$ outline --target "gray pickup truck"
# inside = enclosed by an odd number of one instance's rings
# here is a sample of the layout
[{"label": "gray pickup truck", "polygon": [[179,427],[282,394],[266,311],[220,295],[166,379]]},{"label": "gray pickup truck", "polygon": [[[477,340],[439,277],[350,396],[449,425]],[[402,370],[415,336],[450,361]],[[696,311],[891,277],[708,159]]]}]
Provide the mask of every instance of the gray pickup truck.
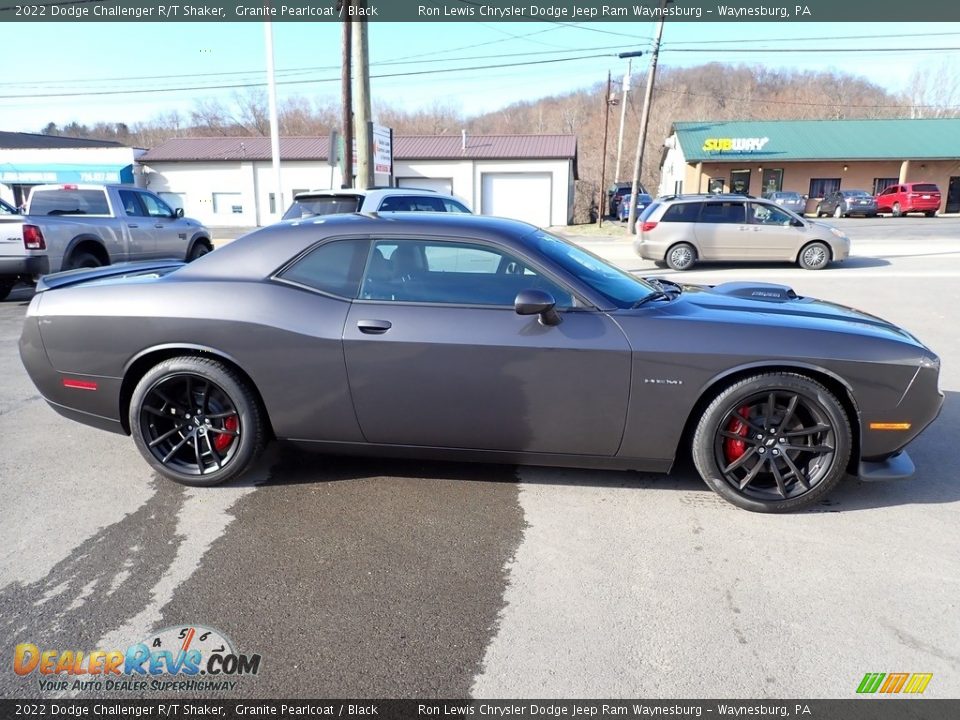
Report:
[{"label": "gray pickup truck", "polygon": [[32,188],[23,222],[38,228],[46,249],[50,272],[85,267],[96,267],[117,262],[169,258],[192,260],[213,249],[209,231],[198,221],[184,217],[181,209],[174,210],[155,194],[142,189],[123,185],[42,185]]}]

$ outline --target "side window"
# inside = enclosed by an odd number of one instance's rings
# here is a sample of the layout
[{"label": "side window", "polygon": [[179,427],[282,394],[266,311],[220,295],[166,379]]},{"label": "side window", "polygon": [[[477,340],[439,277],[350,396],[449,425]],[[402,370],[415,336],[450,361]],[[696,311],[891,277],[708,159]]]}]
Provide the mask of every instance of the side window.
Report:
[{"label": "side window", "polygon": [[[703,203],[677,203],[667,208],[664,213],[660,221],[663,222],[695,222],[701,210]],[[657,204],[649,206],[652,208]]]},{"label": "side window", "polygon": [[746,222],[744,203],[734,201],[732,202],[708,202],[704,204],[700,219],[700,223],[731,224],[741,224]]},{"label": "side window", "polygon": [[322,244],[298,260],[280,273],[279,277],[330,294],[349,299],[356,298],[367,259],[369,240],[341,240]]},{"label": "side window", "polygon": [[753,224],[790,226],[792,219],[787,213],[776,207],[757,203],[750,203],[749,222]]},{"label": "side window", "polygon": [[404,196],[391,196],[383,199],[378,209],[381,212],[404,211],[408,211],[412,210],[411,203],[411,198]]},{"label": "side window", "polygon": [[143,207],[138,198],[140,194],[129,190],[120,190],[119,195],[122,206],[126,215],[129,216],[139,217],[146,216],[146,212]]},{"label": "side window", "polygon": [[146,210],[148,216],[160,218],[170,218],[175,215],[168,205],[157,197],[150,194],[141,192],[137,193]]},{"label": "side window", "polygon": [[444,212],[445,210],[444,206],[440,199],[436,197],[416,197],[411,199],[412,210],[420,212]]},{"label": "side window", "polygon": [[513,306],[517,294],[524,289],[540,289],[548,292],[556,299],[558,308],[573,307],[573,298],[570,293],[517,258],[496,248],[483,245],[449,241],[392,240],[375,242],[359,297],[370,300],[492,306]]},{"label": "side window", "polygon": [[450,199],[442,198],[442,203],[446,212],[470,214],[470,210],[460,202]]}]

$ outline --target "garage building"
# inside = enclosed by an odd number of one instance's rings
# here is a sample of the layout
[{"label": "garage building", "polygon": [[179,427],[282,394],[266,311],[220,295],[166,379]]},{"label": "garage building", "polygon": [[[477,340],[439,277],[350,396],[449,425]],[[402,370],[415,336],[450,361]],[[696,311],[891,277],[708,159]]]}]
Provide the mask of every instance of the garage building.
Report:
[{"label": "garage building", "polygon": [[[394,136],[394,175],[377,175],[375,184],[422,188],[453,194],[463,199],[474,212],[516,218],[541,226],[566,225],[572,221],[574,185],[576,177],[577,142],[574,135],[522,135],[510,136],[453,135],[447,136]],[[264,137],[176,138],[148,151],[140,158],[145,186],[184,210],[186,214],[212,226],[262,226],[277,221],[296,192],[341,187],[339,168],[329,165],[329,137],[284,138],[280,139],[282,198],[279,204],[274,195],[269,138]]]},{"label": "garage building", "polygon": [[861,189],[875,195],[891,185],[907,182],[931,182],[938,185],[943,196],[940,212],[960,213],[960,118],[919,119],[677,122],[664,144],[661,166],[660,194],[711,192],[742,192],[757,196],[775,190],[795,191],[808,196],[807,212],[814,212],[817,202],[832,191]]}]

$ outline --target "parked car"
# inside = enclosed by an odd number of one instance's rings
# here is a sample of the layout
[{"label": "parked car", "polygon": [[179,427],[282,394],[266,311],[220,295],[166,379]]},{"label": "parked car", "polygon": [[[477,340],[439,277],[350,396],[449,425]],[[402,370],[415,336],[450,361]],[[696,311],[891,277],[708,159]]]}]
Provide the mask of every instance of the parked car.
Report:
[{"label": "parked car", "polygon": [[850,250],[849,238],[841,231],[826,224],[807,220],[767,200],[731,195],[684,195],[659,198],[645,210],[638,222],[634,248],[642,258],[664,263],[672,269],[679,271],[691,269],[698,261],[777,261],[794,262],[804,269],[818,270],[846,259]]},{"label": "parked car", "polygon": [[[617,219],[625,223],[629,217],[630,206],[632,195],[627,194],[619,204],[617,211]],[[653,198],[648,194],[644,193],[638,193],[638,199],[636,205],[636,216],[638,217],[647,206],[653,202]]]},{"label": "parked car", "polygon": [[877,216],[877,206],[875,198],[864,190],[843,190],[827,194],[818,205],[816,212],[817,217],[827,216],[831,215],[836,218],[841,218],[850,215],[861,215],[871,217]]},{"label": "parked car", "polygon": [[802,216],[805,212],[807,200],[807,196],[794,191],[776,191],[762,194],[762,198],[770,200],[776,203],[776,204]]},{"label": "parked car", "polygon": [[0,300],[5,299],[19,282],[33,282],[39,275],[48,271],[49,267],[45,243],[36,226],[27,224],[16,208],[0,199]]},{"label": "parked car", "polygon": [[928,217],[935,216],[941,204],[941,194],[938,186],[932,183],[905,183],[888,187],[876,196],[876,203],[878,212],[889,213],[896,217],[915,212],[922,212]]},{"label": "parked car", "polygon": [[321,215],[362,212],[446,212],[471,214],[470,209],[456,197],[423,189],[387,188],[365,189],[319,190],[297,194],[291,205],[283,215],[282,220],[296,219]]},{"label": "parked car", "polygon": [[26,221],[38,229],[40,241],[46,244],[50,272],[68,269],[96,267],[122,261],[174,258],[193,260],[213,250],[209,231],[198,221],[183,217],[182,209],[174,210],[153,192],[126,185],[108,185],[66,184],[62,185],[39,185],[32,189],[27,206]]},{"label": "parked car", "polygon": [[819,502],[850,470],[863,478],[908,477],[914,468],[903,448],[937,416],[944,396],[938,391],[939,358],[912,335],[879,318],[835,304],[799,297],[788,287],[763,283],[728,283],[709,288],[636,277],[534,226],[513,220],[448,213],[397,213],[390,216],[344,215],[262,228],[191,264],[154,262],[45,276],[27,312],[19,348],[30,378],[53,409],[79,422],[131,436],[147,463],[163,476],[187,485],[214,485],[240,476],[254,464],[268,438],[287,439],[319,451],[666,472],[688,452],[705,482],[729,502],[753,511],[782,512]]},{"label": "parked car", "polygon": [[[618,182],[613,184],[607,191],[607,203],[609,210],[609,217],[614,218],[619,217],[618,213],[620,205],[624,197],[632,193],[632,181],[628,182]],[[647,194],[647,191],[641,182],[638,185],[638,193]]]}]

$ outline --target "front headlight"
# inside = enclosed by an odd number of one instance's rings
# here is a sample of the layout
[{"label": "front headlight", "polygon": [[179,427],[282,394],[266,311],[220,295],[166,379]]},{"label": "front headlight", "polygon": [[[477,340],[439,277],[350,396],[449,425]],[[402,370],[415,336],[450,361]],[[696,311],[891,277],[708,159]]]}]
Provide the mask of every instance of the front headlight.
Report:
[{"label": "front headlight", "polygon": [[846,234],[840,230],[836,228],[831,227],[830,230],[833,235],[839,238],[843,239],[847,239]]},{"label": "front headlight", "polygon": [[920,366],[924,368],[928,368],[935,369],[939,371],[941,364],[940,358],[935,355],[930,356],[921,356],[920,361]]}]

